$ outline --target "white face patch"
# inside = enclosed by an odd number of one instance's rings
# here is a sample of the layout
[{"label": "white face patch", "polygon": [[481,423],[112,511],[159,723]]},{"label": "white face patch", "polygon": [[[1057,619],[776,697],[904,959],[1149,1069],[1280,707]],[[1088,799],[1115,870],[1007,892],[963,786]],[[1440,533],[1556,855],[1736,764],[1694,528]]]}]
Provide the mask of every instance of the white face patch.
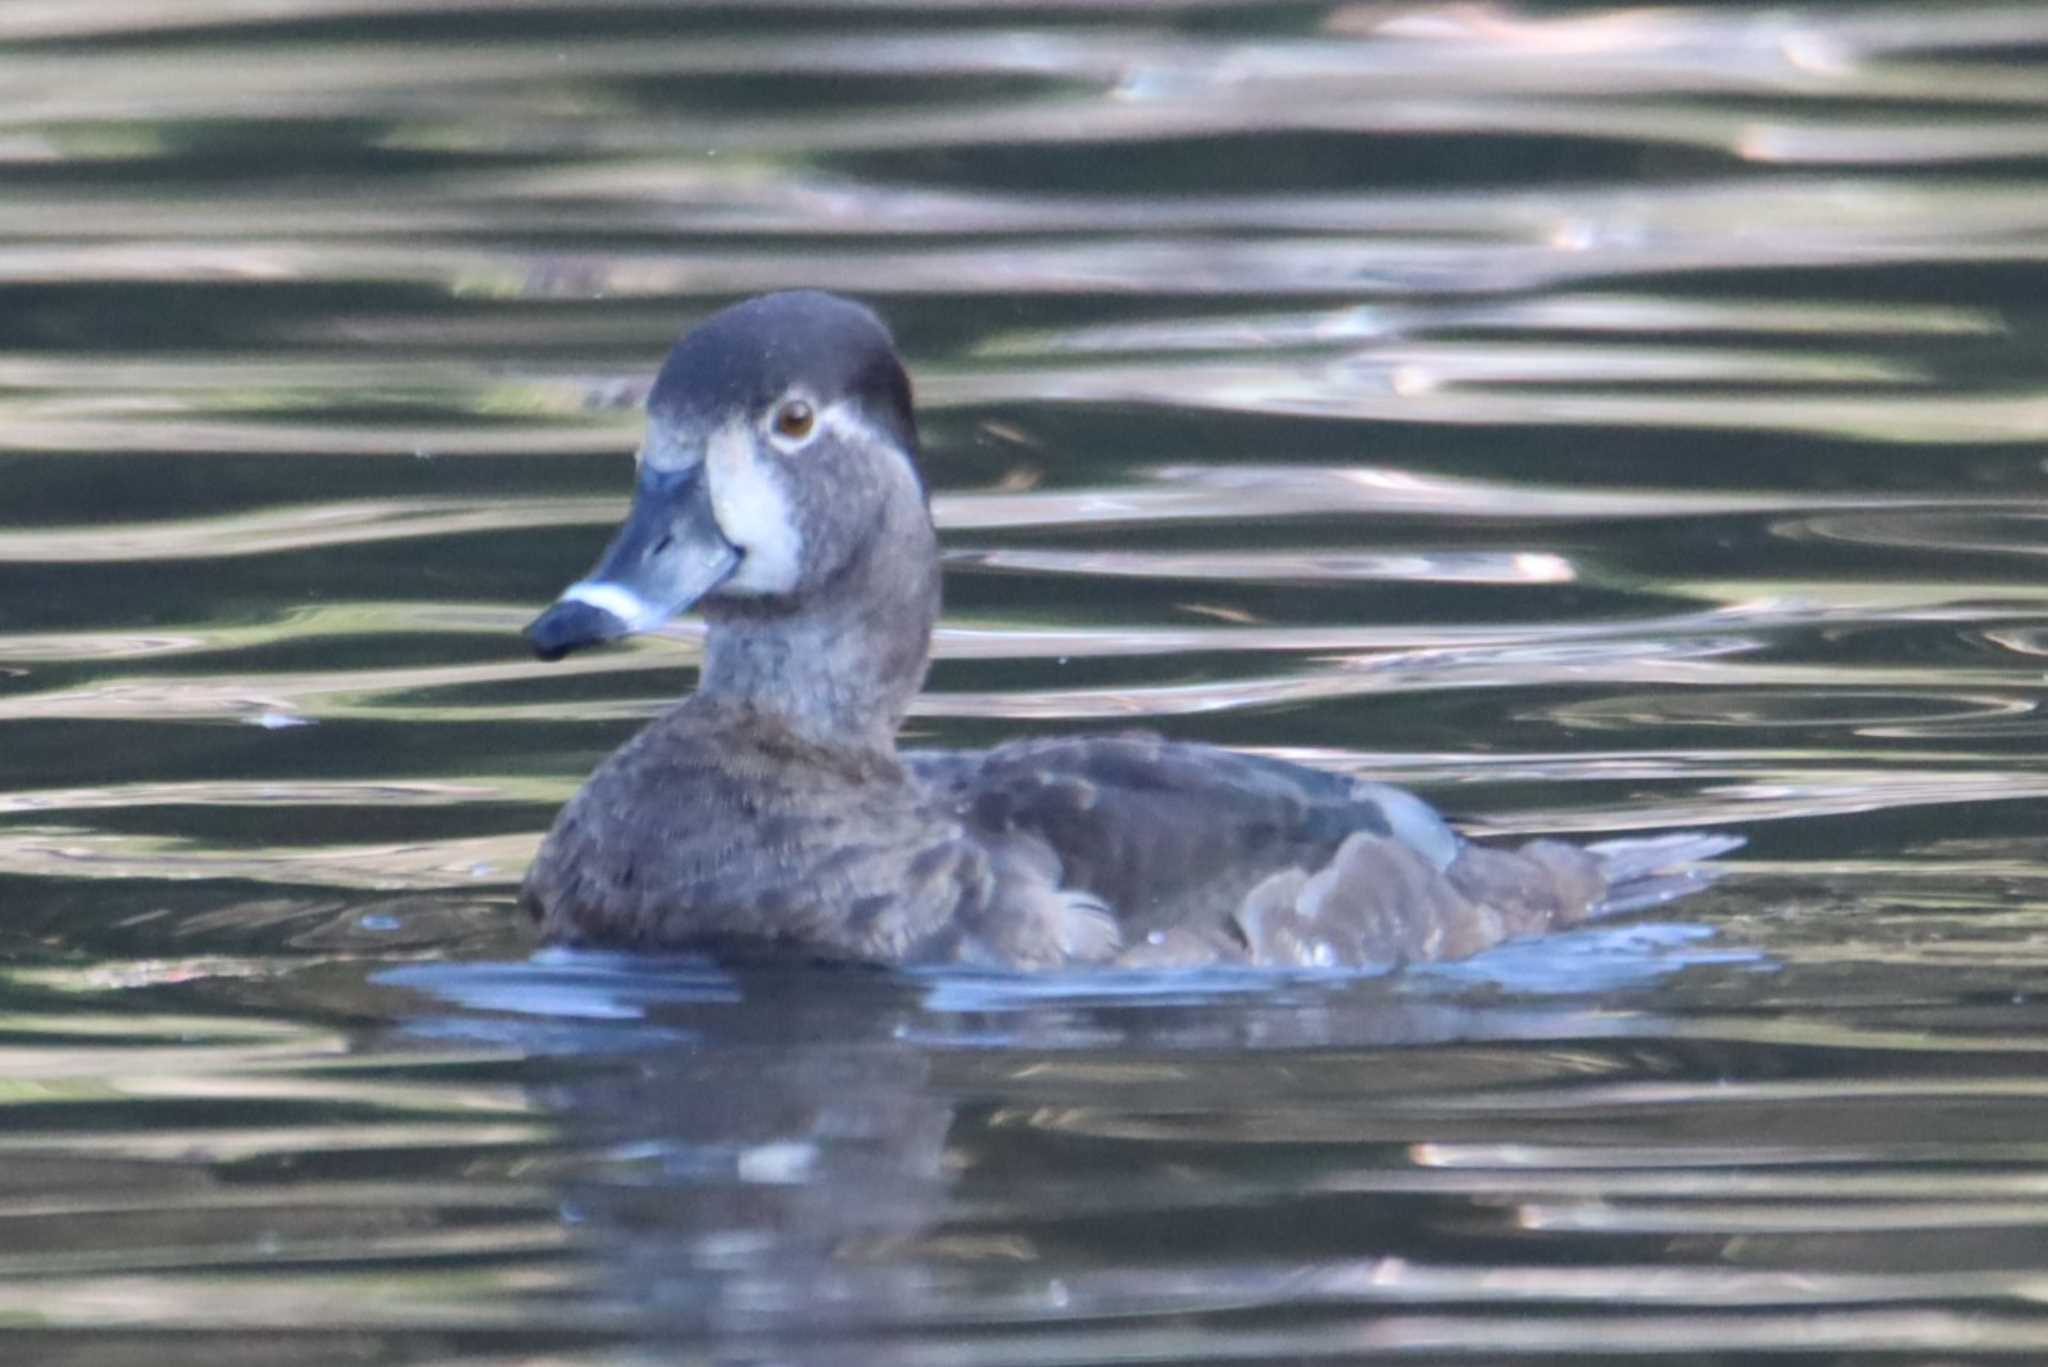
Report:
[{"label": "white face patch", "polygon": [[793,592],[800,576],[802,543],[779,472],[757,456],[754,431],[743,418],[727,423],[712,434],[705,447],[706,477],[715,518],[726,538],[744,553],[738,569],[719,587],[722,593],[770,595]]},{"label": "white face patch", "polygon": [[575,601],[606,612],[623,621],[631,631],[640,632],[659,625],[669,616],[629,589],[617,583],[585,580],[571,585],[559,596],[558,601]]}]

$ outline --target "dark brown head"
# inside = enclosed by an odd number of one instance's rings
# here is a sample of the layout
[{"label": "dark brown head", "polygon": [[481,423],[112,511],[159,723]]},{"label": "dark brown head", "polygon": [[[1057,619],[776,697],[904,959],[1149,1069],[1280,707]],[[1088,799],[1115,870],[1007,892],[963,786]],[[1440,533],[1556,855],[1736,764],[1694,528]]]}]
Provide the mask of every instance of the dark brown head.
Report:
[{"label": "dark brown head", "polygon": [[870,309],[828,293],[798,291],[757,297],[719,312],[685,335],[673,348],[651,392],[632,511],[597,565],[526,629],[535,651],[544,659],[656,626],[699,603],[714,617],[721,605],[739,613],[801,613],[822,591],[872,555],[910,556],[916,576],[935,576],[909,384],[888,330]]}]

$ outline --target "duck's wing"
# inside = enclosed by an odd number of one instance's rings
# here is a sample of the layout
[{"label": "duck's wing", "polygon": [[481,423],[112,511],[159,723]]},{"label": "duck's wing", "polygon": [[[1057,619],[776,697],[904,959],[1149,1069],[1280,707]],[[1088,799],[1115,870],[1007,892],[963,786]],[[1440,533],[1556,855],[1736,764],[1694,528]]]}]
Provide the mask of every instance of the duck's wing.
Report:
[{"label": "duck's wing", "polygon": [[1055,884],[1097,898],[1116,913],[1126,963],[1391,964],[1466,955],[1501,941],[1681,894],[1702,880],[1686,866],[1741,843],[1729,837],[1686,836],[1586,848],[1539,840],[1514,851],[1474,845],[1457,836],[1427,804],[1403,790],[1263,757],[1146,735],[1024,741],[977,753],[912,753],[904,757],[915,775],[987,842],[1041,843],[1056,862]]},{"label": "duck's wing", "polygon": [[1020,741],[981,752],[911,752],[903,757],[907,766],[960,820],[990,843],[1033,837],[1051,850],[1062,885],[1085,890],[1115,909],[1126,945],[1136,946],[1155,933],[1201,926],[1228,937],[1227,921],[1253,889],[1274,873],[1323,868],[1347,838],[1362,831],[1387,839],[1438,871],[1451,865],[1464,843],[1424,802],[1403,790],[1268,758],[1143,734]]}]

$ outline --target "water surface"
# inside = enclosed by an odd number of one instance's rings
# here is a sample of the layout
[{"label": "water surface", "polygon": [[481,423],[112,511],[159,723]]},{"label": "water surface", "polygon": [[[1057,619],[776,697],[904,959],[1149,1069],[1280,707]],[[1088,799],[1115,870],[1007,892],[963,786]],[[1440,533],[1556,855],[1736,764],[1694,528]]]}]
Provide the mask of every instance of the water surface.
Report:
[{"label": "water surface", "polygon": [[[2027,1362],[2048,1358],[2048,1094],[2042,689],[2048,645],[2048,11],[2034,5],[1628,8],[1341,4],[719,4],[98,2],[0,6],[0,1308],[0,1356],[34,1364],[450,1363]],[[545,823],[596,761],[691,681],[696,626],[547,667],[527,659],[516,629],[589,562],[624,505],[638,401],[676,330],[742,294],[797,284],[854,291],[889,316],[915,372],[949,602],[917,744],[1138,725],[1411,784],[1481,835],[1730,828],[1751,841],[1712,892],[1642,918],[1395,977],[1123,976],[1040,982],[941,974],[773,973],[539,953],[512,912],[512,891]]]}]

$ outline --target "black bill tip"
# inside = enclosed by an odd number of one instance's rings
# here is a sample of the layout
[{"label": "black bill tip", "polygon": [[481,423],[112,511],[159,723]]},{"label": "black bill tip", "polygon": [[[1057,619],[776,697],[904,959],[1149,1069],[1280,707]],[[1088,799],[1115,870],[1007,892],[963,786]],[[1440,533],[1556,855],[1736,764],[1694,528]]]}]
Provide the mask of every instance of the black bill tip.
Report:
[{"label": "black bill tip", "polygon": [[524,632],[535,655],[543,661],[554,661],[577,649],[628,635],[631,629],[628,623],[612,612],[575,599],[565,599],[556,602],[526,627]]}]

